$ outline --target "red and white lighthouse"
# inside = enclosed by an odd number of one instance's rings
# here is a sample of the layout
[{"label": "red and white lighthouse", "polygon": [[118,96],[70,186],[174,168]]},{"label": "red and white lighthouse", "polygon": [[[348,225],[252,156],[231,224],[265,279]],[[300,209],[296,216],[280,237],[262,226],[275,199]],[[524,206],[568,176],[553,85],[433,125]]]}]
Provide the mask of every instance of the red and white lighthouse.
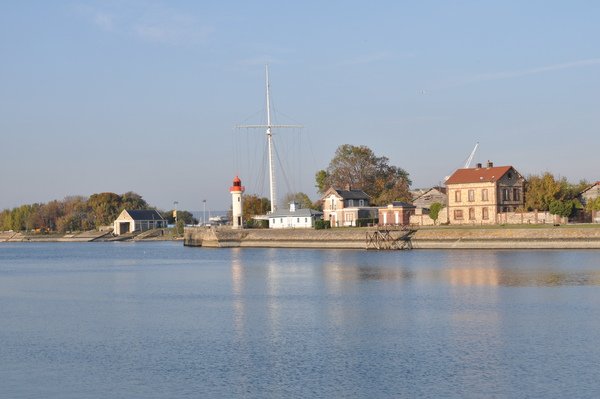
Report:
[{"label": "red and white lighthouse", "polygon": [[230,192],[232,197],[232,228],[237,229],[243,228],[242,211],[242,195],[245,190],[245,188],[241,185],[241,181],[237,175],[233,180],[233,184],[230,188]]}]

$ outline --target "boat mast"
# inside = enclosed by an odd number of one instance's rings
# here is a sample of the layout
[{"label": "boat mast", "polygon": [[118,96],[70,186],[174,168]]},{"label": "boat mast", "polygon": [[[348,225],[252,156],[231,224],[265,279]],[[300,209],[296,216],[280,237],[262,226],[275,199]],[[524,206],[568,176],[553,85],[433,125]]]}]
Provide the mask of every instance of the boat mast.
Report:
[{"label": "boat mast", "polygon": [[273,145],[272,140],[270,105],[270,95],[269,78],[268,65],[266,65],[266,99],[267,121],[266,131],[268,146],[268,154],[270,185],[270,192],[271,212],[273,213],[277,208],[276,201],[275,178],[273,158],[272,149]]},{"label": "boat mast", "polygon": [[302,125],[273,125],[271,121],[270,90],[268,65],[265,66],[266,78],[266,97],[267,119],[267,125],[238,125],[237,128],[266,128],[267,141],[268,145],[269,178],[270,190],[270,199],[271,205],[270,209],[271,213],[275,212],[277,208],[277,204],[275,175],[275,168],[273,156],[273,139],[272,128],[302,128]]}]

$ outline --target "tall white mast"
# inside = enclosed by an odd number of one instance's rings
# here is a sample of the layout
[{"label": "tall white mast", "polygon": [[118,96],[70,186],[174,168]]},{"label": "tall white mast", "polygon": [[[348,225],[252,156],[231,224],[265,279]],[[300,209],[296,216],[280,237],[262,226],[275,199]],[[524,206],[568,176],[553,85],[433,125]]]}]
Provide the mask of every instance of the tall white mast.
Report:
[{"label": "tall white mast", "polygon": [[266,131],[268,146],[268,151],[270,192],[271,212],[273,212],[277,209],[276,200],[275,177],[273,160],[272,147],[273,146],[272,139],[270,107],[270,93],[269,80],[268,65],[266,65],[266,99],[267,121],[267,127]]},{"label": "tall white mast", "polygon": [[266,101],[267,121],[267,125],[241,125],[235,127],[242,128],[266,128],[267,141],[268,145],[269,178],[270,187],[270,191],[271,213],[276,211],[277,207],[276,187],[275,178],[275,168],[273,156],[273,139],[272,128],[302,128],[302,125],[273,125],[271,121],[270,91],[268,65],[267,64],[265,69],[266,73]]}]

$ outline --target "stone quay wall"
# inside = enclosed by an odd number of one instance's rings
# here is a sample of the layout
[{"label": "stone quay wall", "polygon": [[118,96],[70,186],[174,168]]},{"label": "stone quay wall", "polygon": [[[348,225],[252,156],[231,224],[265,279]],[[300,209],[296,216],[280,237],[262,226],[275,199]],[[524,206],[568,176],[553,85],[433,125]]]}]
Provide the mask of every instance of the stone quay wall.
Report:
[{"label": "stone quay wall", "polygon": [[[551,227],[541,226],[537,228],[460,228],[452,227],[422,228],[418,230],[411,240],[413,249],[600,249],[600,227]],[[216,248],[237,247],[301,248],[344,249],[366,249],[366,234],[369,229],[358,228],[318,230],[300,229],[280,229],[276,230],[262,229],[234,230],[227,228],[214,228],[190,227],[184,231],[184,245]]]}]

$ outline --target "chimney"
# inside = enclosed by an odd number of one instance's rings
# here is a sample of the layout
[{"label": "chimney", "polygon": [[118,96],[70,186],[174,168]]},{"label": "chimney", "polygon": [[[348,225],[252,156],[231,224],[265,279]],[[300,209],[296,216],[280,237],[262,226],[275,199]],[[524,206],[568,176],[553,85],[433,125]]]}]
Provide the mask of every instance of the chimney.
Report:
[{"label": "chimney", "polygon": [[351,186],[350,183],[347,183],[345,186],[345,190],[349,191],[351,190]]},{"label": "chimney", "polygon": [[293,201],[289,203],[290,207],[290,212],[295,212],[298,207],[298,204],[294,201]]},{"label": "chimney", "polygon": [[488,160],[487,163],[487,168],[489,168],[493,167],[493,162],[492,162]]},{"label": "chimney", "polygon": [[478,169],[482,168],[482,164],[481,163],[477,163],[476,166],[477,170]]}]

